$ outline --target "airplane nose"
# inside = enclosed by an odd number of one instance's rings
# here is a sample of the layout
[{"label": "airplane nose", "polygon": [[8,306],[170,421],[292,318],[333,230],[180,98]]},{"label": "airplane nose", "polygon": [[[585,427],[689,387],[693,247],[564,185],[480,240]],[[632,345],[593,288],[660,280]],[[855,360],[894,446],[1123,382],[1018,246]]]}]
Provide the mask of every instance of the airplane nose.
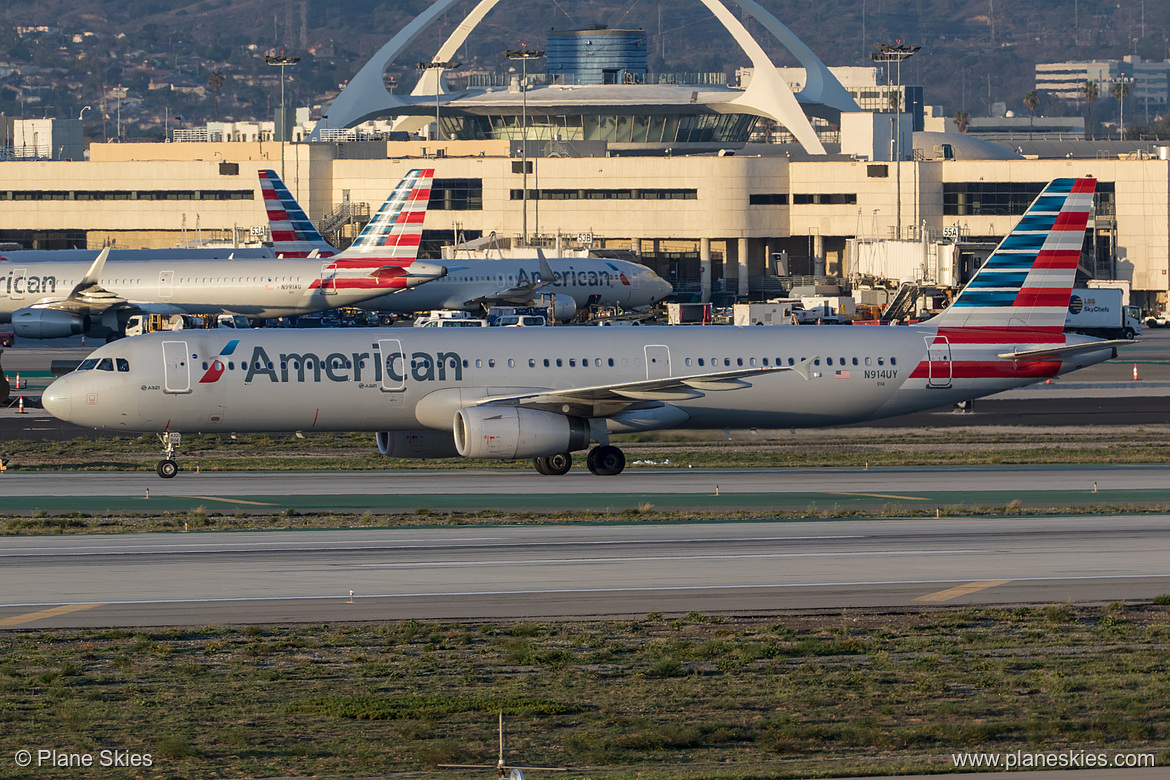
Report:
[{"label": "airplane nose", "polygon": [[448,268],[440,264],[418,261],[416,261],[406,268],[407,274],[406,280],[408,287],[412,287],[444,277],[448,274]]},{"label": "airplane nose", "polygon": [[64,421],[70,421],[73,394],[70,379],[66,377],[61,377],[49,385],[42,393],[42,407],[55,417]]}]

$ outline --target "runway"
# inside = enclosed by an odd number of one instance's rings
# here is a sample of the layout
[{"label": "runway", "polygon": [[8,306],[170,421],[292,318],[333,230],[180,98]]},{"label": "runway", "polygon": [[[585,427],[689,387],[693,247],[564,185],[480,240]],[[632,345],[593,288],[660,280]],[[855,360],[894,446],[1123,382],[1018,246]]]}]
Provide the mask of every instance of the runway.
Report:
[{"label": "runway", "polygon": [[148,626],[422,618],[471,620],[598,616],[641,616],[650,611],[746,613],[802,609],[904,608],[938,604],[1048,603],[1148,599],[1170,591],[1170,516],[1142,516],[603,525],[0,538],[0,629],[72,626]]},{"label": "runway", "polygon": [[9,472],[0,477],[5,496],[2,507],[9,512],[151,513],[192,511],[275,514],[290,508],[298,512],[393,513],[426,510],[587,511],[624,510],[647,504],[662,510],[762,511],[903,506],[1003,505],[1016,500],[1029,507],[1045,507],[1170,502],[1170,465],[983,466],[963,467],[764,469],[695,469],[633,464],[620,477],[597,477],[581,469],[560,477],[544,477],[527,470],[435,470],[368,472],[182,472],[172,480],[162,480],[152,473],[62,472]]}]

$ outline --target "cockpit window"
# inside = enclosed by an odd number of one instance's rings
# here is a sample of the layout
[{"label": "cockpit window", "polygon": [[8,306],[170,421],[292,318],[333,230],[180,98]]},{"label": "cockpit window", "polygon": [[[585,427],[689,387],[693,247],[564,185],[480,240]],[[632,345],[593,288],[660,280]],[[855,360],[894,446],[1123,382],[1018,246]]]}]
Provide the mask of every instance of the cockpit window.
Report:
[{"label": "cockpit window", "polygon": [[97,370],[110,371],[114,371],[113,359],[109,358],[104,358],[100,360],[97,366]]},{"label": "cockpit window", "polygon": [[129,362],[126,358],[115,358],[117,370],[119,372],[130,372]]},{"label": "cockpit window", "polygon": [[81,362],[75,370],[78,371],[92,370],[98,365],[98,359],[94,358],[90,358]]}]

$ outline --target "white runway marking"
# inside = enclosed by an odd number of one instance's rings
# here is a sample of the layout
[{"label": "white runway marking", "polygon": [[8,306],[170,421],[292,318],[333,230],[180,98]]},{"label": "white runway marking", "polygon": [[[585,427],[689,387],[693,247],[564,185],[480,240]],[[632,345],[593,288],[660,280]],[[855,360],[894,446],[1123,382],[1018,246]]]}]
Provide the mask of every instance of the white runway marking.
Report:
[{"label": "white runway marking", "polygon": [[[133,545],[116,549],[96,546],[81,546],[64,549],[51,547],[31,547],[11,552],[0,551],[0,558],[120,555],[249,552],[314,552],[383,550],[413,543],[431,543],[436,547],[448,547],[459,543],[503,540],[510,537],[496,536],[492,537],[460,537],[440,540],[436,538],[416,539],[387,539],[384,543],[366,540],[349,544],[330,542],[328,546],[293,546],[287,541],[266,543],[262,542],[249,542],[247,546],[190,543]],[[483,550],[513,547],[595,546],[612,545],[658,544],[660,540],[644,539],[620,539],[622,540],[522,541],[483,545]],[[671,543],[769,542],[837,540],[867,538],[861,535],[726,538],[694,538],[670,540]],[[261,551],[255,548],[267,547]]]},{"label": "white runway marking", "polygon": [[992,550],[938,550],[910,551],[898,550],[831,553],[767,553],[676,556],[646,556],[611,558],[516,559],[512,560],[417,562],[411,563],[384,563],[360,564],[353,568],[419,568],[448,566],[455,567],[509,565],[543,565],[597,563],[630,563],[637,562],[760,559],[862,557],[969,554],[976,554],[982,552],[996,552]]},{"label": "white runway marking", "polygon": [[[448,591],[369,594],[359,595],[360,599],[377,599],[528,595],[697,591],[789,589],[828,587],[860,587],[902,585],[931,585],[970,582],[967,578],[952,580],[835,581],[811,583],[783,583],[748,585],[696,585],[596,588],[502,590],[498,591]],[[236,602],[254,602],[344,600],[348,595],[340,592],[323,595],[232,597],[219,597],[199,599],[116,600],[102,602],[106,605],[134,605]],[[1012,582],[1049,582],[1148,579],[1164,578],[1169,575],[1136,574],[1132,575],[1100,575],[1024,578],[1015,578]],[[0,608],[21,608],[45,606],[58,602],[33,602],[27,603],[0,604]]]}]

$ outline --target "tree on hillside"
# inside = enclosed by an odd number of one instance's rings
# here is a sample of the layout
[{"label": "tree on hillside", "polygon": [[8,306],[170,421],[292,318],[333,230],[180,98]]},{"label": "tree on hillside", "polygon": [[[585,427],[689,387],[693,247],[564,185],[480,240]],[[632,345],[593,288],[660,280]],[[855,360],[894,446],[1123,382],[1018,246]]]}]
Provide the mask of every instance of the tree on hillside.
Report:
[{"label": "tree on hillside", "polygon": [[970,121],[970,117],[967,112],[959,111],[953,117],[953,121],[959,133],[965,133],[969,127]]},{"label": "tree on hillside", "polygon": [[1125,140],[1124,111],[1124,99],[1130,94],[1131,88],[1131,82],[1127,81],[1115,81],[1111,87],[1111,95],[1118,101],[1119,107],[1119,140]]},{"label": "tree on hillside", "polygon": [[224,74],[221,71],[217,70],[212,72],[209,76],[207,85],[213,96],[213,102],[216,120],[219,118],[218,101],[220,92],[224,86],[225,80]]},{"label": "tree on hillside", "polygon": [[1030,114],[1029,135],[1029,139],[1032,140],[1034,118],[1035,112],[1039,105],[1040,101],[1040,96],[1036,90],[1032,90],[1024,95],[1022,102],[1024,106],[1028,109]]},{"label": "tree on hillside", "polygon": [[1081,90],[1085,100],[1087,111],[1087,121],[1091,139],[1095,138],[1092,132],[1093,124],[1093,105],[1100,96],[1098,85],[1096,81],[1088,80],[1082,86]]}]

